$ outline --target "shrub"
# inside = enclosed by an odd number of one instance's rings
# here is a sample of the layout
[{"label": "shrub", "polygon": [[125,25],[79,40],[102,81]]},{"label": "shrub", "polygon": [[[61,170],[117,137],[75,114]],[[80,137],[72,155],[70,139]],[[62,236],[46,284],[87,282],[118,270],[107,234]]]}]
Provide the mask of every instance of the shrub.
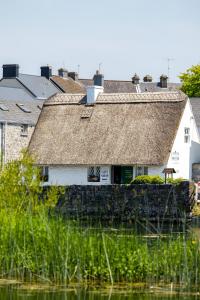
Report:
[{"label": "shrub", "polygon": [[167,183],[173,184],[177,185],[184,181],[184,179],[182,178],[177,178],[175,179],[171,178],[167,178]]},{"label": "shrub", "polygon": [[156,175],[157,176],[149,175],[140,175],[142,176],[138,176],[134,179],[133,179],[131,183],[134,184],[163,184],[164,182],[164,181],[160,176]]}]

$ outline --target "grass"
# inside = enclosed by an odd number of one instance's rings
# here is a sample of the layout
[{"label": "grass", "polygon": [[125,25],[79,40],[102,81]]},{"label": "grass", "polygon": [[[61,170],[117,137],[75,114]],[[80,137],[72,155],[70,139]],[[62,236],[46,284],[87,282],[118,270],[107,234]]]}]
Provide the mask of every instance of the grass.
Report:
[{"label": "grass", "polygon": [[199,242],[195,237],[186,239],[185,234],[181,234],[176,237],[172,236],[166,239],[159,236],[153,240],[131,234],[131,232],[112,231],[90,230],[90,228],[82,228],[75,223],[63,220],[58,217],[49,217],[44,211],[37,215],[24,213],[21,215],[10,215],[6,214],[2,211],[0,215],[0,278],[13,278],[30,282],[41,281],[58,284],[64,284],[72,282],[87,283],[85,282],[96,283],[98,282],[111,284],[133,282],[160,283],[159,282],[179,284],[196,285],[200,284],[200,267]]}]

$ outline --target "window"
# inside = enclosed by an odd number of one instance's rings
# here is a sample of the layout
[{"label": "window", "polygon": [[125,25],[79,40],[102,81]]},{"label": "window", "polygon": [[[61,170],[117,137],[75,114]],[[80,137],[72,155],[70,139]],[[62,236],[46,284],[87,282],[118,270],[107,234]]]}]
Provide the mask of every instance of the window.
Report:
[{"label": "window", "polygon": [[1,103],[0,104],[0,109],[3,111],[9,111],[9,109],[5,104]]},{"label": "window", "polygon": [[21,136],[27,136],[28,134],[28,125],[26,124],[22,124],[21,127]]},{"label": "window", "polygon": [[88,182],[100,182],[100,167],[98,166],[90,166],[88,169]]},{"label": "window", "polygon": [[48,166],[45,166],[41,167],[41,180],[44,182],[48,182],[49,178],[49,167]]},{"label": "window", "polygon": [[184,128],[184,143],[189,143],[190,141],[190,128],[186,127],[188,128]]},{"label": "window", "polygon": [[148,167],[142,166],[137,166],[136,169],[136,176],[144,175],[148,175]]},{"label": "window", "polygon": [[31,110],[28,108],[23,104],[16,104],[23,112],[27,113],[31,113]]}]

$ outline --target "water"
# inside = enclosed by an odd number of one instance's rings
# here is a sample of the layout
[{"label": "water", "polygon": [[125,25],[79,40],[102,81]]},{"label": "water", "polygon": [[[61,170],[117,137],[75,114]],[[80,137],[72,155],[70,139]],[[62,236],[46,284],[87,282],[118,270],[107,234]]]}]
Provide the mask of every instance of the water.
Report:
[{"label": "water", "polygon": [[156,293],[158,294],[151,293],[137,292],[138,291],[133,292],[126,290],[114,291],[110,290],[106,291],[89,291],[81,289],[64,291],[52,290],[41,291],[17,289],[12,286],[6,287],[0,287],[0,299],[5,300],[3,299],[16,300],[137,300],[169,300],[167,299],[176,300],[187,300],[200,299],[200,296],[198,295],[189,294],[185,293],[177,295],[171,294]]}]

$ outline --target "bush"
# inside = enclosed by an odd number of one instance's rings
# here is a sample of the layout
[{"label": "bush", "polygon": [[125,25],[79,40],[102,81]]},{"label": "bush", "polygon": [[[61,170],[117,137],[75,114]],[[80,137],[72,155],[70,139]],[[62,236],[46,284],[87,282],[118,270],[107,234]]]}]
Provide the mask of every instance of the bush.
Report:
[{"label": "bush", "polygon": [[175,179],[171,178],[167,178],[167,183],[172,184],[176,184],[177,185],[184,181],[184,179],[182,178],[177,178]]},{"label": "bush", "polygon": [[156,175],[157,176],[149,175],[140,175],[142,176],[138,176],[134,179],[133,179],[131,183],[134,184],[163,184],[164,182],[164,181],[160,176]]}]

